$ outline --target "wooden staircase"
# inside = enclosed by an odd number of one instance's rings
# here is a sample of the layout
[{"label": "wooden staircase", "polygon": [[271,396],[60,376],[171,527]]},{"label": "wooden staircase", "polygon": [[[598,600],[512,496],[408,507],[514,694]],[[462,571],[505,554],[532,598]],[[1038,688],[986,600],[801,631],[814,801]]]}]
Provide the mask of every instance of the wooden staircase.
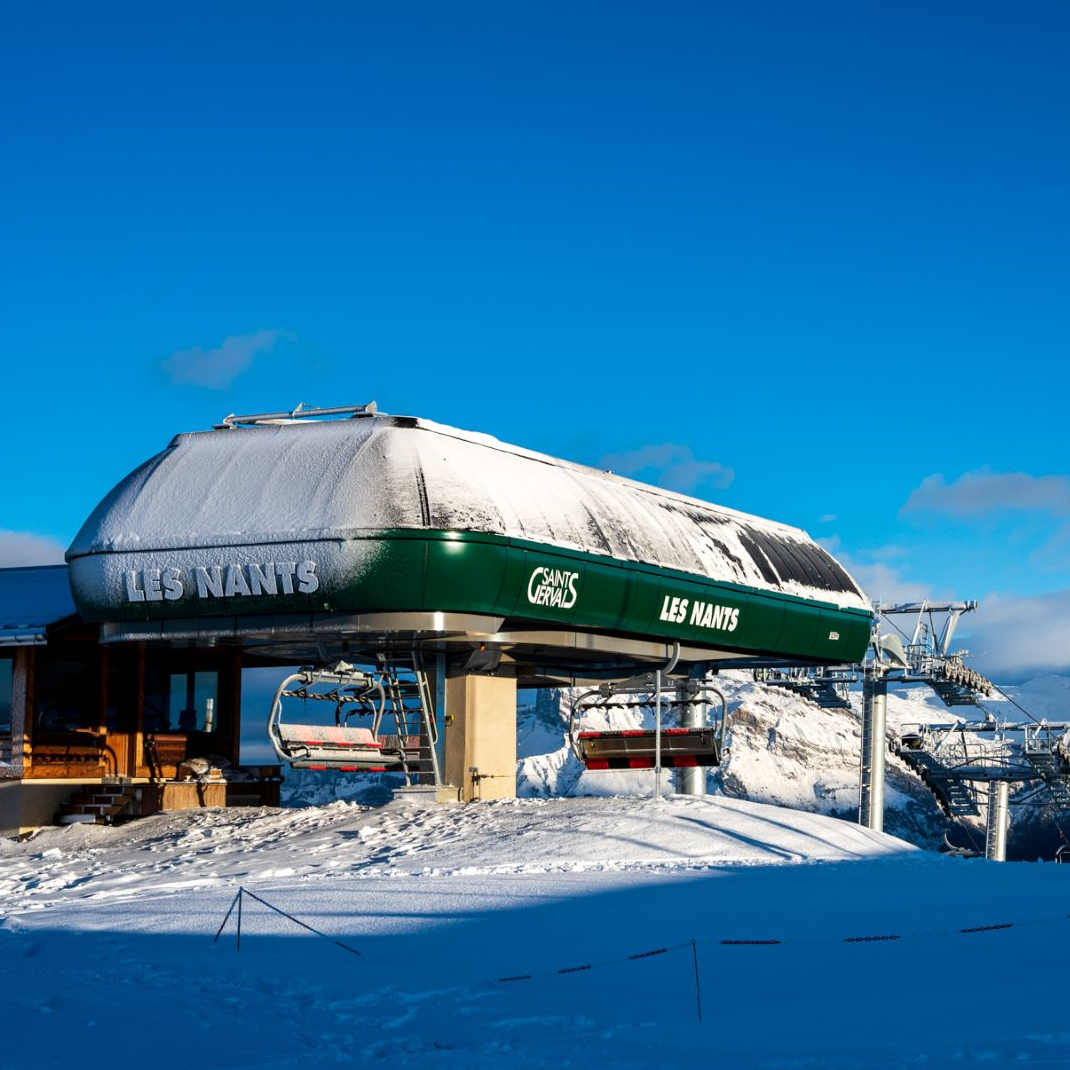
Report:
[{"label": "wooden staircase", "polygon": [[55,818],[56,825],[68,825],[80,823],[113,824],[122,819],[133,816],[141,807],[134,805],[140,802],[132,785],[117,783],[103,783],[99,786],[93,785],[83,788],[69,800],[62,804]]}]

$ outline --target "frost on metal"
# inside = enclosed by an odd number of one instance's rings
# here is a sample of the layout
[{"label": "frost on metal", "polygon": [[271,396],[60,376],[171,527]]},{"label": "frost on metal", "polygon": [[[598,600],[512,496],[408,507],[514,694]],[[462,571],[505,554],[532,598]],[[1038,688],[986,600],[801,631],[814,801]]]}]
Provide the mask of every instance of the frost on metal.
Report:
[{"label": "frost on metal", "polygon": [[184,434],[122,481],[92,513],[68,551],[68,561],[94,553],[161,552],[224,546],[237,548],[327,540],[340,548],[347,540],[390,529],[431,529],[490,533],[678,570],[703,577],[832,602],[844,607],[869,608],[860,590],[843,569],[802,530],[499,442],[495,439],[412,418],[381,416]]}]

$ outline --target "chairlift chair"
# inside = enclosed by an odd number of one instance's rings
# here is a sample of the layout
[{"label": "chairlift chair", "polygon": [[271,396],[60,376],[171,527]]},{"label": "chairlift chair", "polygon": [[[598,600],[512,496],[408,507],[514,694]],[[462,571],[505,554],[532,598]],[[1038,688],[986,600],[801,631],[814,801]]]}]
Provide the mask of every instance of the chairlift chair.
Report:
[{"label": "chairlift chair", "polygon": [[721,702],[721,715],[718,722],[698,726],[655,729],[584,730],[579,727],[583,718],[597,711],[609,714],[630,711],[639,712],[658,703],[648,687],[616,687],[605,685],[579,696],[570,712],[568,735],[571,750],[587,769],[594,771],[666,768],[693,768],[719,765],[725,750],[725,734],[727,722],[727,700],[719,689],[707,684],[701,684],[688,690],[685,695],[666,695],[661,698],[662,706],[676,712],[689,707],[706,707],[708,719],[712,696]]},{"label": "chairlift chair", "polygon": [[[419,761],[420,737],[409,734],[404,716],[396,702],[390,702],[381,678],[340,661],[334,668],[305,667],[284,679],[276,691],[268,723],[269,738],[278,757],[293,768],[362,772],[401,770],[406,773]],[[334,704],[334,724],[289,723],[282,719],[284,700],[296,700]],[[384,715],[388,712],[393,715],[396,732],[392,735],[383,734]],[[349,724],[352,718],[370,716],[370,727]]]}]

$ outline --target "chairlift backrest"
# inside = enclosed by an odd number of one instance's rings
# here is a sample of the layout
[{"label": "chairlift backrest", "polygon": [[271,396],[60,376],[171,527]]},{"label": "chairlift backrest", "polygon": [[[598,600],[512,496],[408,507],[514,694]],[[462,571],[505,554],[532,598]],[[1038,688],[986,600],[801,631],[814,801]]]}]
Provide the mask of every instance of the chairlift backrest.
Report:
[{"label": "chairlift backrest", "polygon": [[[285,678],[277,688],[268,721],[268,737],[278,757],[293,767],[320,770],[361,771],[397,771],[403,773],[408,784],[411,773],[427,773],[436,785],[440,783],[439,764],[433,748],[437,739],[426,678],[414,654],[410,679],[400,677],[397,667],[385,666],[378,672],[367,672],[341,661],[332,667],[307,666]],[[310,702],[327,714],[334,723],[310,723],[306,716],[298,722],[284,719],[284,709],[291,713],[297,702],[304,711]],[[352,723],[357,718],[368,718],[368,723],[359,725]]]},{"label": "chairlift backrest", "polygon": [[[572,705],[569,722],[569,742],[574,754],[590,770],[658,768],[684,768],[719,764],[724,751],[724,742],[727,723],[727,701],[720,689],[706,684],[691,687],[683,693],[673,692],[661,693],[660,701],[645,688],[601,686],[578,697]],[[639,712],[654,707],[656,724],[654,729],[629,727],[618,729],[589,730],[581,727],[583,717],[597,711],[610,716],[624,711]],[[676,711],[690,707],[700,707],[706,709],[706,723],[698,726],[660,727],[660,711],[666,708]],[[711,722],[709,712],[714,703],[711,699],[720,700],[721,716],[716,724]]]}]

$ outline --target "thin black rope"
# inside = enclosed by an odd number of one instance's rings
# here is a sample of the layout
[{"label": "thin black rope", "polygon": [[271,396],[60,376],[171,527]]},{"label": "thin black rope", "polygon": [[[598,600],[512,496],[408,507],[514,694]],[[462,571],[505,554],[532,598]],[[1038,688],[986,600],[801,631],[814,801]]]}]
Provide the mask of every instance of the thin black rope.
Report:
[{"label": "thin black rope", "polygon": [[214,937],[213,943],[217,943],[228,922],[232,914],[235,907],[239,902],[242,894],[241,887],[232,901],[225,916]]},{"label": "thin black rope", "polygon": [[324,939],[328,940],[337,946],[358,957],[362,957],[362,952],[339,940],[317,929],[265,900],[247,889],[239,888],[239,892],[216,936],[217,940],[236,903],[240,909],[241,896],[247,896],[276,913],[304,929]]}]

